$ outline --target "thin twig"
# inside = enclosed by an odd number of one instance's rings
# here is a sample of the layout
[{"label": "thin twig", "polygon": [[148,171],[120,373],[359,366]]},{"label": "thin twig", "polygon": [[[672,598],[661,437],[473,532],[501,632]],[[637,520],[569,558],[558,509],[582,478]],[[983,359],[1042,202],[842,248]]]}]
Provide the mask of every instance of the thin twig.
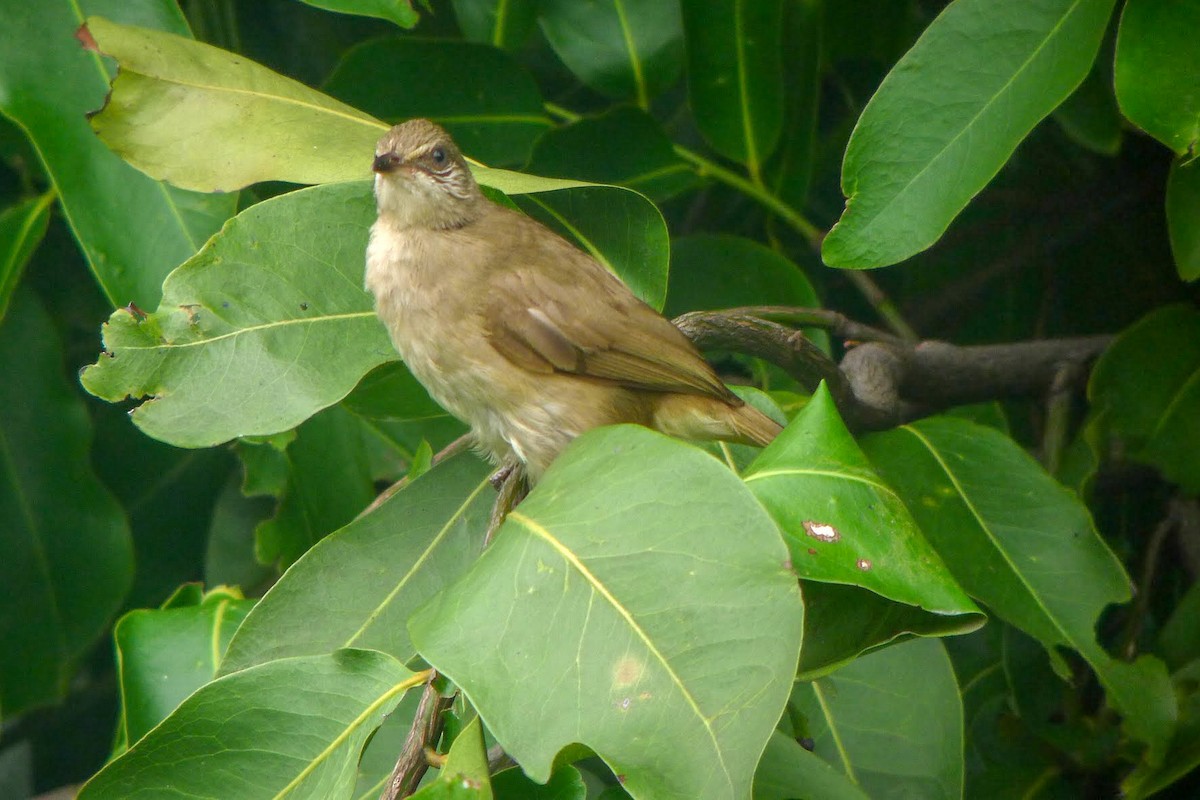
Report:
[{"label": "thin twig", "polygon": [[1047,471],[1052,475],[1057,475],[1061,465],[1062,455],[1067,443],[1074,394],[1083,373],[1083,365],[1078,362],[1065,362],[1057,371],[1052,382],[1047,400],[1047,414],[1042,437],[1042,460]]},{"label": "thin twig", "polygon": [[524,469],[516,466],[503,470],[503,476],[498,487],[498,494],[492,509],[484,539],[484,549],[488,547],[492,541],[498,529],[504,521],[508,514],[528,493],[528,485]]},{"label": "thin twig", "polygon": [[920,337],[902,316],[894,303],[887,294],[871,277],[861,270],[846,270],[845,274],[850,281],[898,336],[908,342],[913,343],[920,341]]},{"label": "thin twig", "polygon": [[[464,434],[453,441],[433,456],[431,462],[431,466],[436,465],[442,461],[466,449],[472,441],[470,434]],[[357,517],[361,517],[370,513],[383,504],[408,484],[409,480],[407,475],[394,483],[378,495]]]},{"label": "thin twig", "polygon": [[435,685],[438,675],[432,670],[426,683],[411,726],[385,791],[380,795],[380,800],[397,800],[408,797],[415,791],[429,766],[425,751],[427,747],[436,745],[444,725],[444,712],[453,704],[453,697],[442,697]]},{"label": "thin twig", "polygon": [[1132,660],[1137,654],[1137,641],[1142,629],[1145,618],[1148,614],[1152,587],[1162,547],[1167,537],[1177,527],[1177,521],[1169,506],[1168,513],[1155,528],[1146,546],[1140,579],[1136,589],[1136,597],[1125,627],[1124,645],[1122,651],[1127,659]]}]

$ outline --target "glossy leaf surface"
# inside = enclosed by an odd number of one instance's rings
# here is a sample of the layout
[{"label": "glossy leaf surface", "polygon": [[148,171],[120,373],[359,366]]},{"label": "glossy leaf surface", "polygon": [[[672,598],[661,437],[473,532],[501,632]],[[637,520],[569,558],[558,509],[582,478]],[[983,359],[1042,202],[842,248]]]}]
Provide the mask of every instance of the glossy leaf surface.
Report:
[{"label": "glossy leaf surface", "polygon": [[542,0],[538,5],[539,22],[548,41],[565,64],[588,86],[612,97],[634,100],[640,107],[647,107],[649,100],[667,88],[678,78],[683,60],[682,28],[677,3],[650,3],[633,0],[600,0],[596,2],[580,3],[573,0]]},{"label": "glossy leaf surface", "polygon": [[822,243],[824,262],[836,267],[865,268],[894,264],[928,247],[936,241],[971,198],[993,178],[1028,132],[1074,90],[1091,69],[1113,6],[1113,0],[1014,0],[999,5],[988,0],[956,0],[929,26],[914,47],[893,68],[863,112],[848,145],[842,171],[842,188],[848,202],[840,220]]},{"label": "glossy leaf surface", "polygon": [[420,19],[410,0],[302,0],[307,4],[330,11],[375,17],[393,22],[403,28],[412,28]]},{"label": "glossy leaf surface", "polygon": [[[534,491],[507,520],[474,569],[416,614],[409,626],[421,655],[463,688],[499,742],[536,781],[548,780],[556,752],[575,741],[589,746],[607,762],[634,795],[661,798],[741,798],[749,795],[752,774],[791,684],[801,633],[801,601],[775,526],[734,475],[707,454],[639,427],[622,426],[586,432],[556,460]],[[549,630],[558,644],[545,646]]]},{"label": "glossy leaf surface", "polygon": [[1200,93],[1195,89],[1200,83],[1200,49],[1196,45],[1197,32],[1200,28],[1200,6],[1189,0],[1130,0],[1125,5],[1118,34],[1115,73],[1117,98],[1126,117],[1179,155],[1195,154],[1200,146]]}]

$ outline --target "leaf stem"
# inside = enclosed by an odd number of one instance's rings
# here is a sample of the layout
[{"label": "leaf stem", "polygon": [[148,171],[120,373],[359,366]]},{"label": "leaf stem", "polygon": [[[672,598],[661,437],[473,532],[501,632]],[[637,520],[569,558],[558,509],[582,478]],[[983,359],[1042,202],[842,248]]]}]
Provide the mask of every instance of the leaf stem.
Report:
[{"label": "leaf stem", "polygon": [[819,680],[814,680],[811,684],[812,688],[828,727],[829,732],[849,780],[856,785],[860,784],[852,766],[850,758],[838,733],[833,715],[827,703]]},{"label": "leaf stem", "polygon": [[894,332],[904,340],[911,343],[919,342],[921,338],[907,322],[887,293],[868,275],[860,270],[849,269],[845,271],[846,276]]}]

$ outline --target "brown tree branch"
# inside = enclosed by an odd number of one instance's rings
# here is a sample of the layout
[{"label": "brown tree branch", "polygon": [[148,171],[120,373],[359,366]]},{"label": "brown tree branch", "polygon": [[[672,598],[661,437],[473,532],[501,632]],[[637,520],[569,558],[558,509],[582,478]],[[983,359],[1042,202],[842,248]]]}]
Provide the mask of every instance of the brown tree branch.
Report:
[{"label": "brown tree branch", "polygon": [[[765,359],[783,368],[807,389],[814,389],[819,381],[825,380],[848,426],[861,431],[891,427],[959,405],[998,399],[1049,396],[1053,387],[1060,393],[1066,390],[1065,379],[1081,380],[1088,372],[1084,368],[1105,349],[1112,337],[1096,336],[963,347],[933,340],[912,344],[890,334],[846,319],[843,315],[819,309],[748,307],[712,312],[693,312],[677,318],[674,323],[701,348],[730,350]],[[852,347],[837,365],[799,331],[780,322],[825,328],[844,340],[865,342]]]},{"label": "brown tree branch", "polygon": [[410,796],[416,789],[429,766],[425,751],[427,747],[436,746],[444,725],[443,712],[450,708],[454,697],[442,697],[435,685],[438,675],[431,671],[405,742],[388,783],[379,800],[396,800]]}]

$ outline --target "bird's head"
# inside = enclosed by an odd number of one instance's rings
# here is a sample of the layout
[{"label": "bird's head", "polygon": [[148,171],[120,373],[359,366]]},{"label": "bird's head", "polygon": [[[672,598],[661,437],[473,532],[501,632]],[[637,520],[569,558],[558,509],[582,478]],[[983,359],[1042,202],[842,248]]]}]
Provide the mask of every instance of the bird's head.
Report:
[{"label": "bird's head", "polygon": [[392,127],[378,142],[372,167],[375,174],[375,191],[379,212],[401,227],[455,228],[469,223],[479,216],[484,198],[460,150],[444,129],[426,119],[414,119]]}]

